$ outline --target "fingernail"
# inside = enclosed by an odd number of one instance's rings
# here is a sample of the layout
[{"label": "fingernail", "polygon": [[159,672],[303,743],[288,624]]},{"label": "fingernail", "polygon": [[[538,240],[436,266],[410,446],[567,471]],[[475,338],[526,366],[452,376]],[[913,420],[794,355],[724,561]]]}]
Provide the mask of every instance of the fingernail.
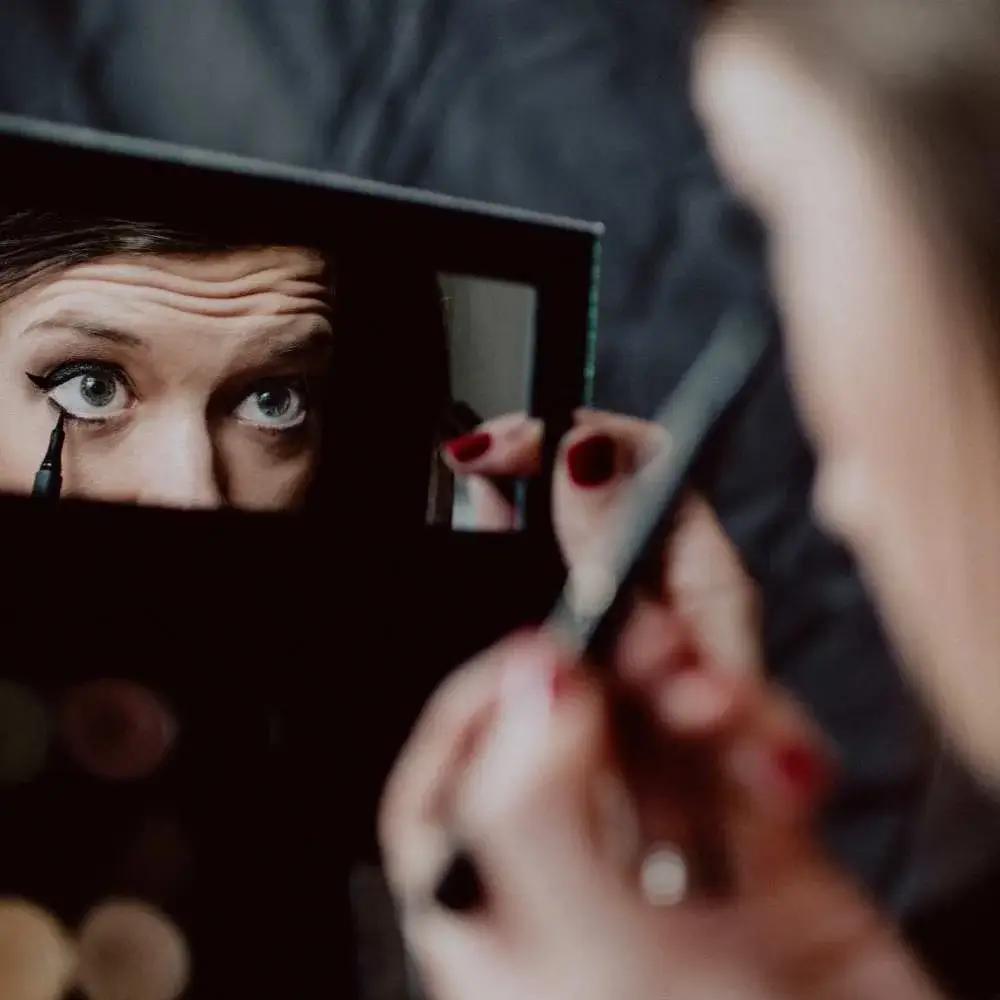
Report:
[{"label": "fingernail", "polygon": [[773,754],[773,763],[782,780],[800,794],[811,795],[820,789],[826,779],[826,768],[817,754],[805,745],[792,743],[778,748]]},{"label": "fingernail", "polygon": [[566,458],[569,475],[575,485],[585,488],[592,488],[604,485],[612,479],[616,470],[616,444],[613,438],[604,434],[599,434],[577,442],[568,450]]},{"label": "fingernail", "polygon": [[446,442],[444,446],[455,461],[463,463],[472,462],[486,454],[492,446],[493,442],[492,434],[486,432],[474,432]]}]

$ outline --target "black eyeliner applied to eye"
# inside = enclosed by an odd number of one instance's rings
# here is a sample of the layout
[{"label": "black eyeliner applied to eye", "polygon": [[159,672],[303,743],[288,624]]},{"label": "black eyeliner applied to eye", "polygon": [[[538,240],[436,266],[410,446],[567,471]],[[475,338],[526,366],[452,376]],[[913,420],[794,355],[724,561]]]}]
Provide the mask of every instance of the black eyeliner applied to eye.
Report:
[{"label": "black eyeliner applied to eye", "polygon": [[71,361],[54,367],[48,371],[43,373],[25,372],[27,379],[40,391],[47,392],[52,390],[74,378],[83,375],[104,375],[117,379],[124,383],[128,382],[127,376],[119,366],[105,362],[87,361]]}]

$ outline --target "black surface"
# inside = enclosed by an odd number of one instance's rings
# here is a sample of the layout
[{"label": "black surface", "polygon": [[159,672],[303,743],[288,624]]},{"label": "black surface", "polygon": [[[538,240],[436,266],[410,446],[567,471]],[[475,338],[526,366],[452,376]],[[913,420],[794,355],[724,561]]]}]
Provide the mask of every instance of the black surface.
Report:
[{"label": "black surface", "polygon": [[[176,751],[153,779],[121,785],[91,779],[55,750],[43,777],[23,789],[0,789],[3,891],[24,893],[74,924],[93,903],[126,887],[115,875],[129,833],[151,809],[177,817],[194,854],[195,874],[190,892],[163,904],[190,937],[197,965],[193,997],[261,997],[311,995],[321,982],[348,996],[343,980],[356,968],[346,890],[349,865],[374,855],[372,822],[382,781],[436,677],[516,624],[542,619],[562,579],[555,551],[541,552],[526,533],[501,545],[492,536],[405,535],[357,525],[349,538],[309,519],[178,513],[0,499],[0,520],[8,529],[0,600],[6,677],[26,682],[51,704],[78,679],[125,676],[151,687],[173,706],[181,724]],[[100,580],[67,580],[68,565],[108,568]],[[278,741],[266,739],[279,719]]]}]

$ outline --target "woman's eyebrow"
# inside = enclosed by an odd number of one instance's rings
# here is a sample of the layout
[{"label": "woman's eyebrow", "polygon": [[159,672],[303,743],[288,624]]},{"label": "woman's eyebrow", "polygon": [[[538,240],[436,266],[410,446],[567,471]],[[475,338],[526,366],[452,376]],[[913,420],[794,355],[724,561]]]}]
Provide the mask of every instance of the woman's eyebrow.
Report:
[{"label": "woman's eyebrow", "polygon": [[20,336],[24,336],[37,332],[71,332],[132,348],[145,346],[144,340],[139,336],[83,314],[74,312],[61,312],[31,323],[21,330]]},{"label": "woman's eyebrow", "polygon": [[268,336],[246,345],[246,354],[266,362],[271,361],[292,360],[304,357],[311,357],[329,352],[332,348],[334,341],[334,335],[330,326],[325,323],[321,326],[315,326],[303,335]]}]

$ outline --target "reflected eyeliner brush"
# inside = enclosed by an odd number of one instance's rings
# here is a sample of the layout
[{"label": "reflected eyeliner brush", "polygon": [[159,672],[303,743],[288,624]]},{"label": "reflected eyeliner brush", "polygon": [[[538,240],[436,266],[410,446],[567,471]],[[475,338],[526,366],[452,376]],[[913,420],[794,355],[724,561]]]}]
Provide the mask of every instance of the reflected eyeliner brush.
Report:
[{"label": "reflected eyeliner brush", "polygon": [[34,479],[32,497],[56,501],[60,496],[62,484],[62,453],[65,437],[66,412],[60,408],[58,418],[50,436],[48,447]]},{"label": "reflected eyeliner brush", "polygon": [[[628,616],[636,585],[661,560],[663,547],[691,481],[691,475],[723,419],[750,387],[777,340],[766,314],[753,303],[744,303],[722,318],[704,350],[654,417],[670,444],[636,476],[614,520],[617,528],[610,559],[598,578],[582,594],[568,581],[545,626],[558,635],[568,650],[604,679],[610,674],[614,647]],[[485,891],[475,859],[459,846],[433,894],[436,903],[457,913],[477,909],[485,901]],[[696,861],[702,885],[709,891],[724,891],[728,881],[728,867],[717,826],[704,830],[704,856]]]}]

